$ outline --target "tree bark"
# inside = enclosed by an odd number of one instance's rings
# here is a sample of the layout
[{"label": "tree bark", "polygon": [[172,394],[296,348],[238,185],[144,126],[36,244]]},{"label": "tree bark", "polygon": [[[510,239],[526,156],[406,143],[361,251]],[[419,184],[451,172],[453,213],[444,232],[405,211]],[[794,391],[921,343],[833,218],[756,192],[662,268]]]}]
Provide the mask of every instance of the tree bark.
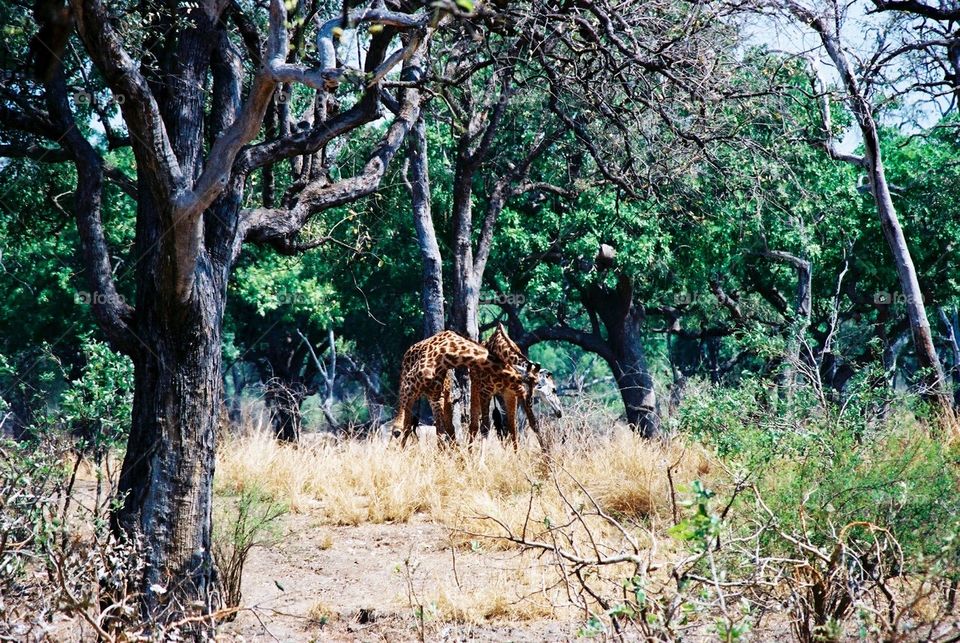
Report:
[{"label": "tree bark", "polygon": [[[574,344],[603,358],[610,368],[621,396],[628,424],[647,439],[659,435],[660,425],[654,381],[647,364],[642,344],[643,310],[633,302],[633,281],[622,274],[617,277],[616,288],[610,288],[601,284],[595,284],[582,289],[582,298],[584,306],[595,321],[593,331],[583,331],[563,325],[538,328],[523,336],[517,343],[525,350],[532,344],[543,341],[558,340]],[[601,335],[600,322],[607,333]]]},{"label": "tree bark", "polygon": [[411,197],[413,216],[422,262],[422,277],[421,300],[424,317],[423,326],[424,338],[432,336],[444,330],[445,326],[442,261],[432,215],[428,156],[425,124],[422,116],[415,124],[408,139],[409,172],[407,182]]},{"label": "tree bark", "polygon": [[[145,252],[144,267],[138,270],[138,325],[136,331],[144,346],[134,356],[134,402],[130,435],[117,489],[124,503],[113,513],[114,526],[129,534],[143,535],[144,574],[141,587],[144,615],[148,622],[163,622],[180,613],[184,596],[201,602],[200,612],[210,613],[215,577],[211,555],[211,512],[217,423],[222,402],[221,325],[225,295],[224,283],[216,283],[206,257],[200,259],[207,269],[199,271],[191,299],[182,303],[167,270],[162,270],[166,252]],[[145,212],[153,206],[149,199],[140,201],[140,221],[158,221],[156,216]],[[156,235],[141,231],[137,249],[156,241]],[[159,234],[159,226],[150,231]]]},{"label": "tree bark", "polygon": [[606,343],[609,348],[609,354],[605,356],[613,374],[622,398],[628,423],[644,437],[650,438],[659,434],[660,426],[653,379],[647,366],[642,344],[643,311],[633,303],[633,281],[622,274],[617,277],[616,287],[611,289],[601,285],[594,285],[587,290],[584,297],[584,305],[599,317],[606,331]]},{"label": "tree bark", "polygon": [[475,168],[466,151],[460,150],[455,173],[453,189],[453,215],[452,246],[453,272],[451,316],[452,329],[473,340],[479,340],[478,312],[479,308],[480,284],[474,268],[472,236],[473,224],[473,181]]},{"label": "tree bark", "polygon": [[[828,55],[838,72],[846,93],[852,113],[863,138],[865,154],[862,160],[839,153],[832,144],[831,124],[827,117],[824,123],[827,151],[833,157],[860,165],[867,172],[885,239],[891,252],[901,288],[919,367],[926,372],[923,377],[923,397],[933,404],[949,424],[953,422],[953,410],[942,367],[935,347],[915,266],[891,196],[881,152],[879,132],[869,103],[840,40],[840,19],[836,14],[830,19],[806,9],[792,0],[787,0],[786,5],[793,14],[817,33]],[[829,114],[827,103],[824,110],[825,116]]]}]

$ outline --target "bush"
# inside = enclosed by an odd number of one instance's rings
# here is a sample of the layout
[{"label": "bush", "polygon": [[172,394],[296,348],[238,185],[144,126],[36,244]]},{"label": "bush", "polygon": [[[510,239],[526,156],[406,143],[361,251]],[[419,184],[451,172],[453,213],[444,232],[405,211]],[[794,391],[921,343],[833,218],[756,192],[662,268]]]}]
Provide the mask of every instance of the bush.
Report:
[{"label": "bush", "polygon": [[0,600],[0,638],[16,640],[44,640],[57,614],[83,619],[102,640],[114,640],[118,632],[131,632],[139,626],[133,584],[143,566],[138,545],[108,532],[98,507],[88,510],[73,498],[74,475],[65,466],[69,452],[67,445],[48,440],[40,444],[0,442]]},{"label": "bush", "polygon": [[233,503],[221,510],[214,520],[213,554],[222,588],[224,607],[228,609],[240,607],[242,596],[241,588],[244,566],[253,547],[268,545],[278,537],[279,519],[288,512],[286,505],[273,500],[257,487],[246,487]]},{"label": "bush", "polygon": [[121,446],[128,430],[132,411],[133,387],[133,365],[129,358],[114,352],[105,344],[92,340],[86,340],[83,345],[85,361],[80,378],[70,382],[61,397],[58,411],[52,420],[77,438],[79,450],[92,454],[98,464],[109,449]]},{"label": "bush", "polygon": [[[726,540],[736,544],[718,549],[718,562],[728,577],[753,586],[756,596],[763,596],[763,584],[789,592],[794,634],[803,641],[838,639],[845,635],[846,620],[856,614],[862,630],[879,637],[901,636],[907,627],[918,627],[916,620],[908,616],[910,600],[899,600],[892,587],[897,582],[899,592],[917,596],[949,592],[960,577],[960,550],[955,536],[960,508],[960,455],[956,446],[944,445],[920,400],[876,386],[869,372],[850,385],[848,398],[833,402],[810,387],[800,387],[791,401],[777,400],[775,410],[761,385],[749,381],[737,389],[695,390],[677,417],[678,428],[717,450],[738,482],[731,488],[742,491],[746,480],[752,493],[741,495],[732,505],[724,526]],[[936,621],[947,617],[952,601],[937,600]],[[777,602],[770,594],[758,603]]]}]

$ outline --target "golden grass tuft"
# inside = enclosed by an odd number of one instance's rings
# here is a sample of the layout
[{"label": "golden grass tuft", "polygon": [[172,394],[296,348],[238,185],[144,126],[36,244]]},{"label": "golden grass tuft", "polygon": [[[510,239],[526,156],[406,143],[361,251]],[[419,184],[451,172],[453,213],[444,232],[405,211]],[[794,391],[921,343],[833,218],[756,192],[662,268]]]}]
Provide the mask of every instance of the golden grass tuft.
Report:
[{"label": "golden grass tuft", "polygon": [[[479,625],[493,620],[526,621],[538,621],[557,617],[559,610],[555,609],[541,594],[535,591],[528,578],[515,578],[520,574],[514,574],[509,578],[497,579],[473,590],[464,590],[446,585],[440,586],[433,595],[428,596],[428,602],[433,616],[442,622]],[[519,587],[531,592],[525,596],[518,592]]]},{"label": "golden grass tuft", "polygon": [[311,605],[307,611],[306,617],[313,623],[318,624],[324,624],[337,620],[339,615],[334,609],[321,601],[318,601]]},{"label": "golden grass tuft", "polygon": [[[544,562],[536,551],[489,558],[484,566],[469,571],[456,578],[445,575],[411,578],[410,583],[421,587],[421,591],[396,597],[395,604],[403,609],[422,610],[427,620],[439,623],[450,623],[478,625],[497,620],[522,621],[539,621],[572,616],[575,610],[570,606],[565,590],[559,586],[559,572],[552,565]],[[412,567],[411,573],[417,577],[417,567]]]},{"label": "golden grass tuft", "polygon": [[225,439],[218,453],[216,488],[219,493],[238,493],[251,484],[290,506],[292,511],[313,513],[321,524],[344,525],[408,521],[416,515],[465,531],[465,542],[478,533],[489,533],[492,516],[519,531],[528,517],[532,520],[561,520],[570,511],[563,498],[575,506],[592,510],[592,501],[621,520],[661,520],[671,516],[671,497],[667,469],[671,465],[674,484],[680,486],[711,474],[710,459],[702,449],[675,441],[648,441],[622,429],[609,436],[578,436],[556,446],[549,462],[536,444],[523,445],[518,452],[494,439],[479,445],[441,450],[430,444],[418,444],[401,449],[395,440],[388,443],[376,438],[296,447],[279,443],[263,432]]}]

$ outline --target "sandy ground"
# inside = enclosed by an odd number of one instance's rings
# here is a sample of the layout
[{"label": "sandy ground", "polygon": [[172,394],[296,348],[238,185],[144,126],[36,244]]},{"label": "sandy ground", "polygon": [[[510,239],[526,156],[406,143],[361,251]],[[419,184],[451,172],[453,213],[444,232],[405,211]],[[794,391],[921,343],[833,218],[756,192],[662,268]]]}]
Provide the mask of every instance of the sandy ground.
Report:
[{"label": "sandy ground", "polygon": [[[551,641],[575,639],[578,624],[547,619],[516,622],[493,620],[478,624],[447,622],[431,613],[430,602],[442,586],[467,590],[517,568],[516,555],[508,552],[475,553],[461,549],[456,551],[456,572],[447,529],[417,519],[405,524],[368,524],[350,527],[320,526],[308,515],[294,515],[285,517],[287,535],[275,546],[253,549],[243,577],[244,608],[235,621],[219,628],[224,640],[265,641]],[[427,605],[423,622],[418,617],[418,605]]]}]

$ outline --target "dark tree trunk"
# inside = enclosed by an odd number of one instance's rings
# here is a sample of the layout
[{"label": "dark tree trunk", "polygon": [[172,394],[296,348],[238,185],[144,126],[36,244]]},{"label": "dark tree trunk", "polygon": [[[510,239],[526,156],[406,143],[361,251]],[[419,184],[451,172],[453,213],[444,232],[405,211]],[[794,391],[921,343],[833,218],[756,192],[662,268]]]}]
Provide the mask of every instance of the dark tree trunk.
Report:
[{"label": "dark tree trunk", "polygon": [[951,352],[952,364],[949,370],[953,392],[954,408],[960,408],[960,324],[956,307],[955,306],[949,314],[941,306],[938,311],[945,330],[946,339]]},{"label": "dark tree trunk", "polygon": [[[653,377],[648,368],[642,344],[643,309],[633,303],[633,284],[629,278],[621,274],[617,278],[616,288],[610,288],[600,283],[581,289],[582,302],[590,316],[593,327],[589,332],[578,330],[562,324],[556,326],[539,328],[522,337],[518,343],[525,349],[536,342],[555,340],[569,342],[603,358],[612,372],[623,402],[627,421],[631,427],[645,437],[650,438],[659,434],[660,424]],[[601,332],[601,321],[606,333]]]},{"label": "dark tree trunk", "polygon": [[812,269],[809,261],[783,251],[766,251],[764,255],[775,260],[786,263],[794,268],[797,280],[792,315],[788,325],[783,367],[780,374],[781,397],[788,400],[793,398],[797,383],[798,367],[802,358],[802,349],[804,337],[810,325],[812,307],[811,298]]},{"label": "dark tree trunk", "polygon": [[[117,490],[124,503],[113,514],[114,525],[127,533],[149,535],[143,540],[145,569],[141,588],[146,619],[161,623],[184,607],[175,603],[189,596],[204,606],[196,611],[210,612],[215,577],[211,555],[211,510],[217,426],[222,399],[221,348],[221,322],[225,298],[225,285],[217,280],[206,256],[202,257],[193,294],[187,302],[178,301],[162,251],[146,251],[138,277],[138,323],[136,332],[144,347],[134,355],[134,402],[130,436]],[[140,224],[138,247],[165,246],[157,226],[147,230]],[[141,199],[140,222],[159,221],[155,213],[148,213],[150,199]]]},{"label": "dark tree trunk", "polygon": [[429,337],[445,329],[445,320],[442,267],[442,260],[432,217],[429,171],[425,123],[422,117],[416,123],[408,140],[409,167],[408,186],[410,190],[414,222],[422,261],[422,280],[421,299],[424,316],[424,338]]},{"label": "dark tree trunk", "polygon": [[659,433],[660,425],[653,379],[647,366],[642,344],[643,311],[633,303],[633,287],[630,279],[622,275],[618,279],[616,288],[612,289],[601,286],[591,287],[584,298],[585,305],[599,317],[607,332],[606,343],[610,351],[605,357],[615,378],[624,405],[627,422],[644,437],[654,437]]},{"label": "dark tree trunk", "polygon": [[261,366],[262,372],[272,374],[263,384],[265,404],[270,411],[275,435],[279,440],[295,443],[299,441],[302,427],[302,418],[301,405],[306,396],[316,391],[309,384],[316,370],[308,368],[308,350],[313,350],[312,346],[306,345],[306,339],[302,334],[298,337],[294,335],[289,327],[282,324],[277,321],[265,338],[269,345],[263,357]]},{"label": "dark tree trunk", "polygon": [[298,443],[302,432],[302,415],[301,406],[306,392],[281,382],[277,382],[270,385],[265,396],[265,402],[270,410],[272,419],[274,433],[279,440],[291,443]]},{"label": "dark tree trunk", "polygon": [[464,157],[465,151],[461,150],[458,159],[453,188],[453,217],[452,244],[453,274],[451,314],[451,328],[465,336],[475,340],[479,339],[478,311],[479,307],[480,285],[474,266],[472,235],[473,228],[472,185],[474,174],[473,162]]}]

